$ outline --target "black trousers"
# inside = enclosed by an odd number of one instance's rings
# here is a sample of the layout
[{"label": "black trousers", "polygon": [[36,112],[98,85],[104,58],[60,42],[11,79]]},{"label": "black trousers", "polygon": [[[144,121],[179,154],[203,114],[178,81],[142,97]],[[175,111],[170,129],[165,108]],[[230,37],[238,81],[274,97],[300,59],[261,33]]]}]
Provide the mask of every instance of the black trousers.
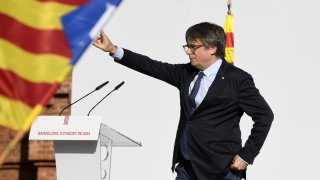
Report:
[{"label": "black trousers", "polygon": [[[181,163],[179,163],[175,170],[177,172],[177,176],[175,180],[198,180],[193,170],[192,165],[190,161],[189,161],[186,160]],[[221,179],[222,180],[241,180],[241,177],[238,176],[233,173],[234,172],[228,171],[230,172],[227,172],[226,176]]]}]

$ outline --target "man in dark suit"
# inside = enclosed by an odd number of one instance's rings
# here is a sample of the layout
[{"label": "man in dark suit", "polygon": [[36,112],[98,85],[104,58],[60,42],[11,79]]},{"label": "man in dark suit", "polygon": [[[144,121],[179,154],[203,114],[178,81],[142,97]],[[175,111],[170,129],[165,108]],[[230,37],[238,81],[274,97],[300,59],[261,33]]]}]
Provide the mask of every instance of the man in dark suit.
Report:
[{"label": "man in dark suit", "polygon": [[[223,28],[215,24],[204,22],[190,27],[186,33],[186,40],[187,44],[183,46],[190,60],[190,63],[184,64],[169,64],[153,60],[147,57],[113,45],[109,39],[103,32],[94,40],[93,45],[109,53],[114,57],[116,62],[142,73],[164,81],[178,88],[180,92],[180,103],[181,107],[179,124],[176,136],[172,166],[172,170],[176,170],[177,174],[176,180],[238,180],[245,177],[245,171],[248,164],[252,164],[255,158],[258,154],[265,140],[271,126],[273,119],[273,114],[270,108],[255,86],[251,75],[240,69],[224,61],[226,38]],[[242,148],[241,134],[239,124],[241,118],[244,112],[253,118],[254,123],[251,133],[244,146]]]}]

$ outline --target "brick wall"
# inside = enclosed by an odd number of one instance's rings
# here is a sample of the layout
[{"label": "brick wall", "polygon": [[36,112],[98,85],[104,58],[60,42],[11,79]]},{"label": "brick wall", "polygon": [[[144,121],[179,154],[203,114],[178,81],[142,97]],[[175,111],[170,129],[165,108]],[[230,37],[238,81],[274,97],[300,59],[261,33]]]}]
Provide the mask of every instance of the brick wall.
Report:
[{"label": "brick wall", "polygon": [[[53,141],[28,141],[28,135],[26,135],[22,141],[15,147],[13,152],[8,156],[5,163],[0,169],[0,180],[56,180],[56,172],[54,152]],[[50,99],[44,110],[42,114],[45,115],[58,115],[61,110],[70,103],[71,97],[71,82],[72,84],[71,77],[61,85],[56,94]],[[15,136],[16,132],[10,129],[0,126],[0,152],[2,152],[6,146]],[[64,111],[63,115],[71,115],[70,109]]]}]

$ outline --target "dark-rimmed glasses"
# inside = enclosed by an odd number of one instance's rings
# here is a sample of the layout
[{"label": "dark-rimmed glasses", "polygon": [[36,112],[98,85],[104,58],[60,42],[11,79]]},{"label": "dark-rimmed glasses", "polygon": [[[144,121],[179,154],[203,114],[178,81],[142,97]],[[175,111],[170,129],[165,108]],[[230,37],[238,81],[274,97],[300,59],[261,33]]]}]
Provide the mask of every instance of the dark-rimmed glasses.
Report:
[{"label": "dark-rimmed glasses", "polygon": [[191,45],[186,44],[188,45],[184,45],[182,46],[185,52],[188,53],[189,48],[193,54],[194,53],[196,49],[197,49],[204,46],[205,45],[195,45],[189,44]]}]

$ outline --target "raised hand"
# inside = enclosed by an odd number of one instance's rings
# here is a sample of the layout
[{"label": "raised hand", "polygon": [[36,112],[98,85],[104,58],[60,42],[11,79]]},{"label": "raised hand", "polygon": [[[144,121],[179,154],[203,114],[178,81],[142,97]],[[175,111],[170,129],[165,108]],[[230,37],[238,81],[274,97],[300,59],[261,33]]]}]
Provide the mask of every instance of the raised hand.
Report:
[{"label": "raised hand", "polygon": [[105,33],[101,30],[99,35],[96,37],[92,43],[94,46],[104,51],[108,52],[112,54],[115,54],[117,50],[117,47],[114,45],[112,43]]}]

